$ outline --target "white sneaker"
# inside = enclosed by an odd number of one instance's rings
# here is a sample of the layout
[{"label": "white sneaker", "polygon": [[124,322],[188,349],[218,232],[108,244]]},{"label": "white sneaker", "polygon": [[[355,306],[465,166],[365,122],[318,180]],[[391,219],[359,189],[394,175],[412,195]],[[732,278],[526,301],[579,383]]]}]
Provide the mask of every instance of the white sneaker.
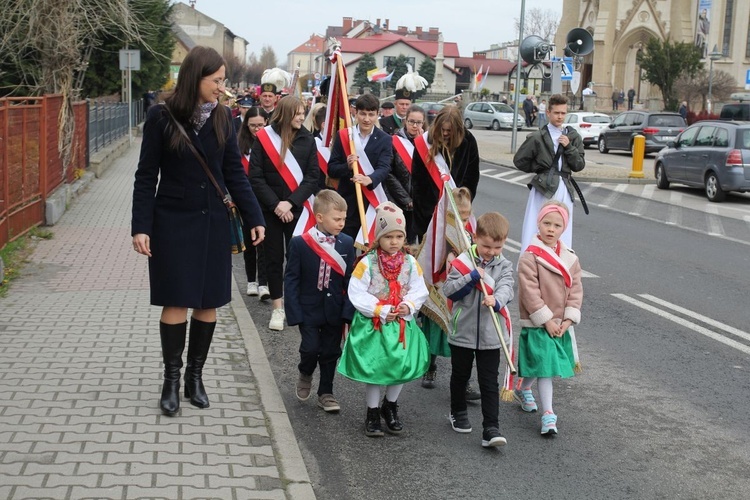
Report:
[{"label": "white sneaker", "polygon": [[249,282],[248,281],[246,294],[249,296],[256,296],[259,294],[259,290],[258,283],[256,282]]},{"label": "white sneaker", "polygon": [[268,287],[269,286],[262,285],[257,288],[257,292],[256,295],[259,295],[259,300],[264,301],[269,299],[270,297],[270,291]]},{"label": "white sneaker", "polygon": [[273,309],[272,313],[268,328],[271,330],[280,331],[284,329],[285,313],[283,308]]}]

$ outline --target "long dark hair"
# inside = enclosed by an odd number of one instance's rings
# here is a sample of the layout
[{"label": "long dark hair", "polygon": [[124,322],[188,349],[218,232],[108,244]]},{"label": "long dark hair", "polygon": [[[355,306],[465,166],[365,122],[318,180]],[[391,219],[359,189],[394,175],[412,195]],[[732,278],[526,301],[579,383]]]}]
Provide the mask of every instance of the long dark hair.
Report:
[{"label": "long dark hair", "polygon": [[[210,47],[196,46],[188,54],[180,66],[177,83],[172,94],[165,98],[165,103],[176,120],[187,128],[192,128],[191,120],[199,111],[199,91],[202,79],[217,72],[222,66],[226,66],[226,62],[218,52]],[[225,145],[228,134],[228,128],[231,124],[224,106],[218,104],[212,113],[214,124],[214,129],[220,148]],[[184,139],[176,127],[169,127],[169,144],[172,149],[179,150],[185,146]]]},{"label": "long dark hair", "polygon": [[238,136],[239,149],[242,154],[246,154],[250,151],[254,141],[254,138],[248,127],[248,122],[250,118],[260,116],[264,119],[264,123],[268,124],[268,113],[262,108],[258,106],[253,106],[246,111]]}]

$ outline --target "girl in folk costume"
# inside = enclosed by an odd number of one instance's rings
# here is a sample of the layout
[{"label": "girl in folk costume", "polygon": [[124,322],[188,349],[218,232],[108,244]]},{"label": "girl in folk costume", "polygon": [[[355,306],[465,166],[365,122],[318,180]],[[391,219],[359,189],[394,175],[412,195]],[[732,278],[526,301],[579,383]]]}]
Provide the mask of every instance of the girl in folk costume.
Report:
[{"label": "girl in folk costume", "polygon": [[414,195],[414,222],[416,234],[421,237],[426,231],[442,192],[444,175],[450,174],[457,187],[466,186],[470,191],[473,199],[476,195],[476,191],[479,179],[479,156],[476,140],[469,131],[465,130],[460,109],[455,106],[447,106],[439,111],[429,131],[415,139],[415,151],[412,164],[412,188]]},{"label": "girl in folk costume", "polygon": [[413,207],[411,174],[412,170],[412,160],[414,153],[414,140],[424,133],[423,128],[425,121],[425,112],[420,106],[411,105],[407,111],[403,126],[392,136],[393,146],[393,159],[391,165],[391,171],[384,183],[384,187],[388,199],[398,205],[405,213],[407,224],[407,243],[413,245],[416,241],[416,235],[413,228]]},{"label": "girl in folk costume", "polygon": [[[366,383],[367,413],[365,423],[365,435],[372,437],[383,436],[380,417],[382,412],[389,433],[399,433],[404,428],[399,418],[397,401],[404,383],[421,377],[428,367],[429,355],[426,340],[414,321],[414,316],[428,296],[421,269],[415,259],[403,250],[406,235],[404,214],[394,203],[384,202],[378,207],[376,217],[376,239],[372,249],[362,257],[352,274],[348,290],[349,299],[356,310],[338,368],[341,374],[353,380]],[[380,386],[386,386],[384,398],[380,409]]]},{"label": "girl in folk costume", "polygon": [[543,414],[541,431],[543,435],[557,434],[557,419],[552,406],[553,389],[552,377],[571,377],[578,371],[575,338],[568,329],[580,321],[583,292],[581,280],[581,267],[577,256],[560,239],[569,221],[568,207],[563,203],[553,200],[543,205],[537,218],[538,232],[519,260],[518,271],[518,290],[521,330],[518,353],[518,375],[523,378],[520,388],[516,393],[524,411],[533,412],[538,409],[531,390],[533,382],[537,379]]},{"label": "girl in folk costume", "polygon": [[288,96],[280,101],[268,125],[259,131],[252,149],[250,163],[253,167],[250,171],[251,182],[259,201],[267,223],[266,243],[264,248],[267,264],[267,273],[273,309],[269,326],[271,330],[283,330],[285,318],[283,306],[283,269],[285,253],[289,241],[295,233],[300,234],[314,225],[314,216],[312,212],[312,199],[318,188],[319,169],[315,142],[311,134],[302,125],[305,115],[303,102],[294,96]]},{"label": "girl in folk costume", "polygon": [[[259,296],[260,300],[267,300],[270,296],[266,274],[266,270],[263,245],[247,246],[243,254],[247,279],[247,296]],[[253,106],[249,108],[245,112],[239,132],[238,138],[242,164],[246,174],[249,179],[251,149],[258,131],[267,125],[268,115],[262,108]],[[245,241],[249,241],[248,224],[244,225]],[[256,279],[256,268],[257,270],[257,282]]]}]

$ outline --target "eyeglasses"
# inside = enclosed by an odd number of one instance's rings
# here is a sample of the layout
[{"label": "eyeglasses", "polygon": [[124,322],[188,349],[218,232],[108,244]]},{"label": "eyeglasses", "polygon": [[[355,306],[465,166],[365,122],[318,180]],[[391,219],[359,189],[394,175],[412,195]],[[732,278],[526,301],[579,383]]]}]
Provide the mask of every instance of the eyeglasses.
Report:
[{"label": "eyeglasses", "polygon": [[423,121],[407,120],[407,122],[409,125],[416,126],[420,126],[424,124],[424,122]]},{"label": "eyeglasses", "polygon": [[248,127],[254,129],[259,129],[264,127],[266,125],[262,124],[256,124],[248,123]]},{"label": "eyeglasses", "polygon": [[[225,88],[229,87],[230,83],[228,79],[223,79],[217,78],[209,81],[213,82],[217,87],[221,87]],[[207,78],[202,78],[205,79]]]}]

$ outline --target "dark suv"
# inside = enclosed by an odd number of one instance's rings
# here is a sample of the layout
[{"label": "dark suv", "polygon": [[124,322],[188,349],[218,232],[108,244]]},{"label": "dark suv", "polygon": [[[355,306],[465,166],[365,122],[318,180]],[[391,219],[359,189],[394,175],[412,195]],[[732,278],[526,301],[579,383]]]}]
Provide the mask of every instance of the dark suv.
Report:
[{"label": "dark suv", "polygon": [[719,118],[722,120],[741,121],[750,121],[750,103],[735,103],[725,104],[721,109]]},{"label": "dark suv", "polygon": [[646,140],[645,150],[646,154],[658,152],[677,136],[688,125],[679,113],[664,112],[627,111],[617,116],[601,134],[598,141],[598,150],[602,153],[607,153],[612,149],[633,151],[633,138],[638,134],[645,136]]}]

